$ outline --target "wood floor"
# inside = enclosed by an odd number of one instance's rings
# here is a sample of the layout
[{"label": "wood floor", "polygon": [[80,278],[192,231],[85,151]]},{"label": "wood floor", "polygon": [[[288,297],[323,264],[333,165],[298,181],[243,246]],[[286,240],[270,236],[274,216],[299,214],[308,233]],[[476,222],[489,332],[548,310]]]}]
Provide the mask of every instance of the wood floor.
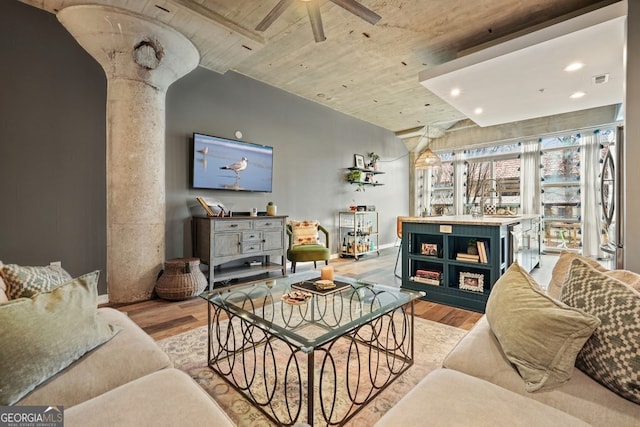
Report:
[{"label": "wood floor", "polygon": [[[148,301],[114,307],[128,314],[131,319],[155,339],[161,339],[199,327],[207,324],[207,306],[205,301],[197,297],[179,302],[171,302],[160,299],[153,299]],[[334,266],[337,275],[347,276],[389,285],[400,286],[401,280],[394,275],[394,267],[396,262],[397,248],[388,248],[381,251],[379,256],[375,254],[365,256],[356,261],[351,258],[340,258],[331,260],[330,264]],[[466,330],[470,329],[481,316],[481,313],[460,309],[420,300],[415,304],[415,315],[421,318],[461,328]],[[313,269],[313,262],[298,264],[297,271],[299,272]],[[323,263],[318,263],[317,270],[319,271]]]}]

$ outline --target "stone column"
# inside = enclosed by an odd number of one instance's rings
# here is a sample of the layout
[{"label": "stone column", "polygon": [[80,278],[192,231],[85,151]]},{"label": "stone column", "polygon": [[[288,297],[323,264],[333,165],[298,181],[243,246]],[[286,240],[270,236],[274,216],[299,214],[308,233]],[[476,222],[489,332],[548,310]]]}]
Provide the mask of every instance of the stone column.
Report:
[{"label": "stone column", "polygon": [[149,299],[164,260],[165,250],[165,96],[168,86],[195,68],[199,61],[198,51],[188,39],[167,25],[125,10],[101,5],[79,5],[65,8],[57,14],[58,19],[84,49],[100,63],[107,76],[107,268],[106,277],[110,302],[119,303],[131,302]]}]

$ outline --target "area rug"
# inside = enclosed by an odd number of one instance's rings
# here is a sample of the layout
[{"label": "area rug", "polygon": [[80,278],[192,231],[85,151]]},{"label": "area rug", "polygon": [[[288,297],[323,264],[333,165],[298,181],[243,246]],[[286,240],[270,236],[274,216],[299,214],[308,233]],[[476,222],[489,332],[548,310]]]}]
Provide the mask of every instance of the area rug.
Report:
[{"label": "area rug", "polygon": [[[159,346],[169,355],[175,367],[187,373],[213,397],[239,427],[273,426],[273,423],[240,394],[231,387],[207,366],[207,327],[205,326],[175,336],[158,341]],[[371,426],[431,371],[441,366],[443,360],[456,343],[466,334],[465,330],[422,319],[415,318],[415,335],[414,364],[371,402],[348,422],[346,426],[359,427]]]}]

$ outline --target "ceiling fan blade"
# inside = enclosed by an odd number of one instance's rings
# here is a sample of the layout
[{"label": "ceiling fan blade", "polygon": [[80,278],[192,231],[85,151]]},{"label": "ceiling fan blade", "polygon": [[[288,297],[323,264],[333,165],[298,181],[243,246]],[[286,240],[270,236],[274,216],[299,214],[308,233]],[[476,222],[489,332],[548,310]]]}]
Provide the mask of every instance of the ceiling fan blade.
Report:
[{"label": "ceiling fan blade", "polygon": [[263,31],[267,29],[277,18],[281,16],[281,15],[288,6],[292,4],[296,0],[280,0],[276,5],[265,17],[255,28],[256,31]]},{"label": "ceiling fan blade", "polygon": [[378,14],[367,8],[362,5],[355,0],[330,0],[335,4],[356,15],[357,16],[373,25],[374,25],[382,18]]},{"label": "ceiling fan blade", "polygon": [[326,40],[324,33],[320,10],[319,6],[317,1],[310,1],[306,3],[305,1],[314,37],[316,42],[321,42]]}]

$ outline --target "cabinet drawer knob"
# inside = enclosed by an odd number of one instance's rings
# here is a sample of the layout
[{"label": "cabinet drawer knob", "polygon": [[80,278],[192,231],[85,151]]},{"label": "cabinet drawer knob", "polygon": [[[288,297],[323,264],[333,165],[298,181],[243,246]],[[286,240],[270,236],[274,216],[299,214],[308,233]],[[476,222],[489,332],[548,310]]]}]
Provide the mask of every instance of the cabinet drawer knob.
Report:
[{"label": "cabinet drawer knob", "polygon": [[239,226],[237,225],[239,224],[230,224],[230,227],[234,228]]}]

